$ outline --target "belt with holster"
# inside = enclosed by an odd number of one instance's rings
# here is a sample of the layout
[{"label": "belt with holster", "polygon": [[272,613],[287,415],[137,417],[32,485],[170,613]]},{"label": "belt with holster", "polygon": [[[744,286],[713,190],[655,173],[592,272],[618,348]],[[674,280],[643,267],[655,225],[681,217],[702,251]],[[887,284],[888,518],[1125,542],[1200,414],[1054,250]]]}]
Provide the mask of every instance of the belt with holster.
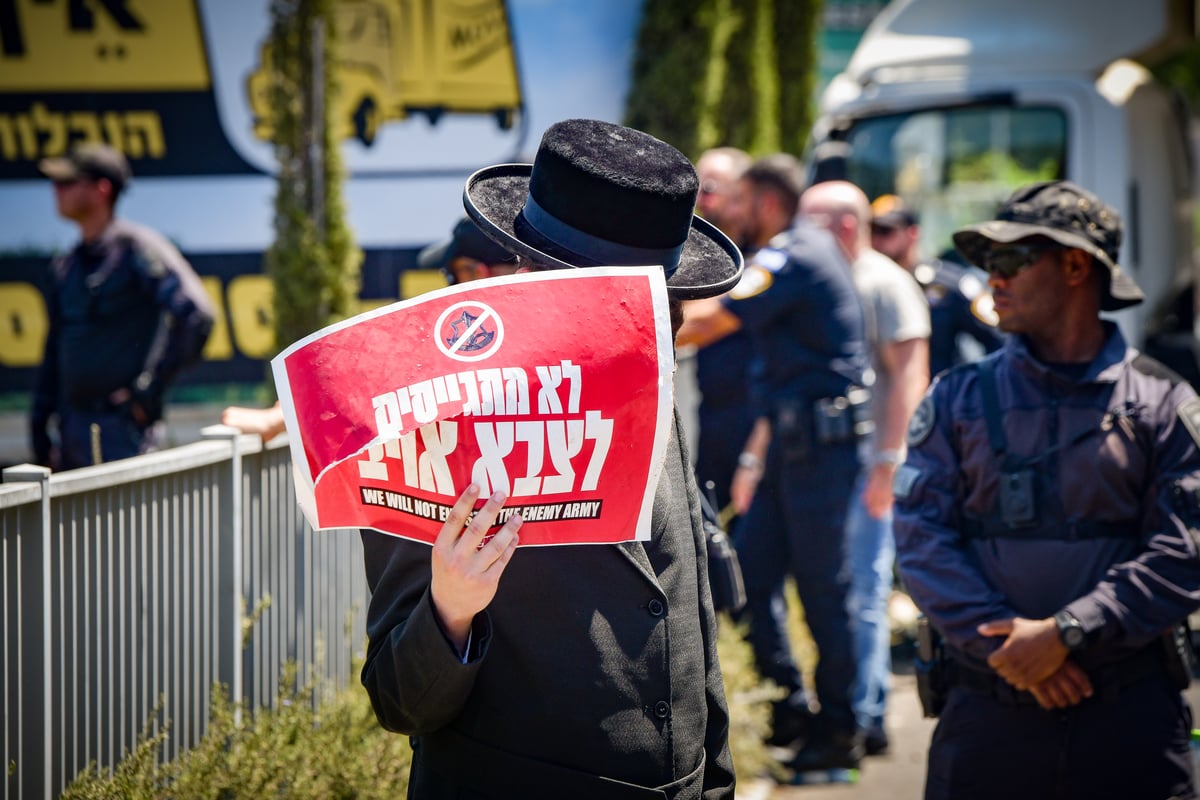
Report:
[{"label": "belt with holster", "polygon": [[802,398],[793,398],[776,402],[773,407],[772,420],[772,438],[780,443],[786,458],[802,460],[807,457],[812,446],[852,442],[870,434],[873,428],[869,413],[869,391],[858,387],[850,387],[844,395],[820,398],[813,401]]}]

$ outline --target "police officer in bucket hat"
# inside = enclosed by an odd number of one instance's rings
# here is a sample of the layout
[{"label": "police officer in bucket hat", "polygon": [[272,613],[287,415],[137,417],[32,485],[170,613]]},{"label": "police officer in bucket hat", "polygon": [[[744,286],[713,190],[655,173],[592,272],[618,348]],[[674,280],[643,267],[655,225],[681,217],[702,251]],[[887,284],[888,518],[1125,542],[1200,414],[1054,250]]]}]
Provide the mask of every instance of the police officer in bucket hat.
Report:
[{"label": "police officer in bucket hat", "polygon": [[1128,344],[1116,325],[1099,314],[1142,302],[1142,291],[1117,262],[1123,226],[1118,213],[1094,194],[1068,181],[1027,185],[1010,196],[994,219],[957,230],[954,244],[972,262],[988,272],[1000,328],[1011,335],[1003,348],[980,362],[953,368],[934,383],[910,424],[908,460],[897,473],[895,519],[899,569],[913,598],[945,640],[940,719],[929,750],[925,798],[1195,798],[1189,742],[1192,715],[1180,692],[1190,680],[1189,646],[1181,624],[1200,603],[1200,400],[1186,382]]}]

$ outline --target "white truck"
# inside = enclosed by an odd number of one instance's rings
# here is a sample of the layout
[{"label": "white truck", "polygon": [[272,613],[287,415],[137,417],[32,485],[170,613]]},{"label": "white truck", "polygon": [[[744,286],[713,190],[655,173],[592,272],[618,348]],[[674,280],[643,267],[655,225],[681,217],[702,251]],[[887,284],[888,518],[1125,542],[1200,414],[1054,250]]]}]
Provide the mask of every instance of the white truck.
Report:
[{"label": "white truck", "polygon": [[810,156],[815,170],[853,180],[872,198],[889,192],[900,196],[921,215],[923,257],[940,255],[952,247],[950,233],[959,226],[991,217],[1000,201],[1018,185],[1035,180],[1065,178],[1087,187],[1118,209],[1126,223],[1120,261],[1147,294],[1147,303],[1114,315],[1128,337],[1195,382],[1192,229],[1193,166],[1187,114],[1175,94],[1156,83],[1144,66],[1194,41],[1195,5],[1167,0],[895,0],[870,25],[845,71],[832,81],[823,95]]}]

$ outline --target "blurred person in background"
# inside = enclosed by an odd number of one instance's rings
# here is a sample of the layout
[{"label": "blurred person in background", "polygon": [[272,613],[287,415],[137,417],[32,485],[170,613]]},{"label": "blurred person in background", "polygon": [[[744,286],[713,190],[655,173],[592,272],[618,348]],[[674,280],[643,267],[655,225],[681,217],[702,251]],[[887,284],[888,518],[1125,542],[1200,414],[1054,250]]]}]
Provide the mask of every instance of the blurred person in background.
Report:
[{"label": "blurred person in background", "polygon": [[[133,177],[124,154],[105,144],[83,144],[62,157],[42,159],[38,169],[53,182],[57,213],[79,227],[80,243],[52,262],[47,304],[49,324],[42,363],[36,377],[30,421],[31,444],[35,462],[56,469],[70,469],[134,456],[162,445],[165,394],[181,370],[198,360],[213,325],[214,309],[197,275],[176,248],[157,232],[115,216],[116,204]],[[49,430],[50,419],[57,417],[57,445]]]},{"label": "blurred person in background", "polygon": [[[744,279],[726,296],[690,303],[679,341],[709,341],[738,329],[752,335],[755,423],[738,456],[730,495],[736,509],[744,514],[734,538],[745,582],[748,637],[759,673],[783,689],[785,696],[773,704],[769,742],[805,771],[857,767],[863,755],[852,700],[856,670],[847,601],[848,579],[845,569],[846,516],[859,467],[858,444],[860,434],[853,421],[856,409],[867,402],[863,388],[869,368],[864,335],[863,310],[844,254],[829,233],[802,220],[783,233],[766,237],[770,241],[749,260]],[[806,687],[789,638],[784,583],[793,577],[818,654],[814,698]],[[790,219],[796,207],[781,206],[774,219]],[[790,178],[786,197],[798,197]]]},{"label": "blurred person in background", "polygon": [[697,214],[716,226],[741,248],[741,222],[733,212],[733,197],[739,179],[752,162],[751,156],[739,148],[724,146],[710,149],[704,152],[696,162],[696,170],[700,185],[696,208]]},{"label": "blurred person in background", "polygon": [[886,194],[872,202],[871,246],[896,262],[911,273],[923,289],[930,308],[931,328],[930,345],[930,375],[935,376],[952,366],[973,361],[1003,345],[1003,334],[996,327],[996,317],[985,273],[974,267],[943,258],[924,261],[917,256],[921,229],[917,215],[896,195]]},{"label": "blurred person in background", "polygon": [[[757,415],[751,404],[749,368],[754,358],[753,342],[748,329],[723,330],[716,338],[683,342],[697,347],[697,381],[701,395],[699,406],[699,435],[696,458],[696,476],[702,490],[711,482],[717,509],[728,509],[731,499],[730,488],[740,452],[750,433]],[[803,184],[802,168],[795,158],[786,154],[777,154],[752,161],[746,156],[747,166],[726,187],[728,202],[721,207],[722,229],[740,231],[744,237],[743,253],[748,257],[791,226]],[[722,152],[741,153],[730,148],[721,148]],[[735,518],[729,524],[731,534],[736,526]],[[726,160],[736,160],[727,154]]]},{"label": "blurred person in background", "polygon": [[874,382],[871,388],[870,417],[874,427],[862,450],[862,470],[854,491],[854,500],[847,521],[847,562],[851,577],[849,608],[853,621],[858,665],[854,704],[866,754],[880,754],[890,746],[885,727],[886,702],[891,680],[891,633],[887,607],[893,584],[895,545],[892,527],[893,479],[897,468],[905,459],[906,426],[929,384],[928,361],[930,322],[928,306],[914,278],[890,258],[870,248],[870,207],[865,194],[856,186],[843,180],[813,184],[801,198],[801,214],[832,232],[850,262],[854,282],[862,300]]}]

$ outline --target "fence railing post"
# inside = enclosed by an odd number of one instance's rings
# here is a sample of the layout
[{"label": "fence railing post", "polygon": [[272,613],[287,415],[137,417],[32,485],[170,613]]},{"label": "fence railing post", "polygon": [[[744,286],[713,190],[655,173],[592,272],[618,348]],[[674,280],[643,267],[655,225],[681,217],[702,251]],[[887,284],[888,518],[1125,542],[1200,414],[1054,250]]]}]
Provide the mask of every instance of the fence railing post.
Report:
[{"label": "fence railing post", "polygon": [[[27,482],[40,484],[40,530],[36,554],[25,552],[24,556],[34,556],[40,563],[40,579],[41,583],[39,625],[41,648],[29,651],[30,660],[25,662],[25,676],[38,676],[41,683],[40,700],[42,704],[41,738],[42,756],[42,795],[48,800],[52,797],[54,745],[52,668],[53,645],[56,639],[52,617],[51,510],[49,485],[51,469],[33,464],[23,464],[3,469],[3,483]],[[40,665],[33,662],[34,657],[40,657]],[[30,562],[26,560],[22,566],[29,566]],[[33,619],[27,619],[26,624],[32,623]]]},{"label": "fence railing post", "polygon": [[240,722],[240,705],[244,698],[242,659],[242,624],[244,609],[243,586],[243,564],[242,461],[238,429],[223,425],[214,425],[201,429],[201,437],[207,440],[224,440],[229,442],[231,453],[228,471],[222,474],[219,492],[219,611],[222,627],[229,626],[227,634],[220,637],[218,671],[219,679],[229,687],[230,700],[235,703],[235,716]]}]

